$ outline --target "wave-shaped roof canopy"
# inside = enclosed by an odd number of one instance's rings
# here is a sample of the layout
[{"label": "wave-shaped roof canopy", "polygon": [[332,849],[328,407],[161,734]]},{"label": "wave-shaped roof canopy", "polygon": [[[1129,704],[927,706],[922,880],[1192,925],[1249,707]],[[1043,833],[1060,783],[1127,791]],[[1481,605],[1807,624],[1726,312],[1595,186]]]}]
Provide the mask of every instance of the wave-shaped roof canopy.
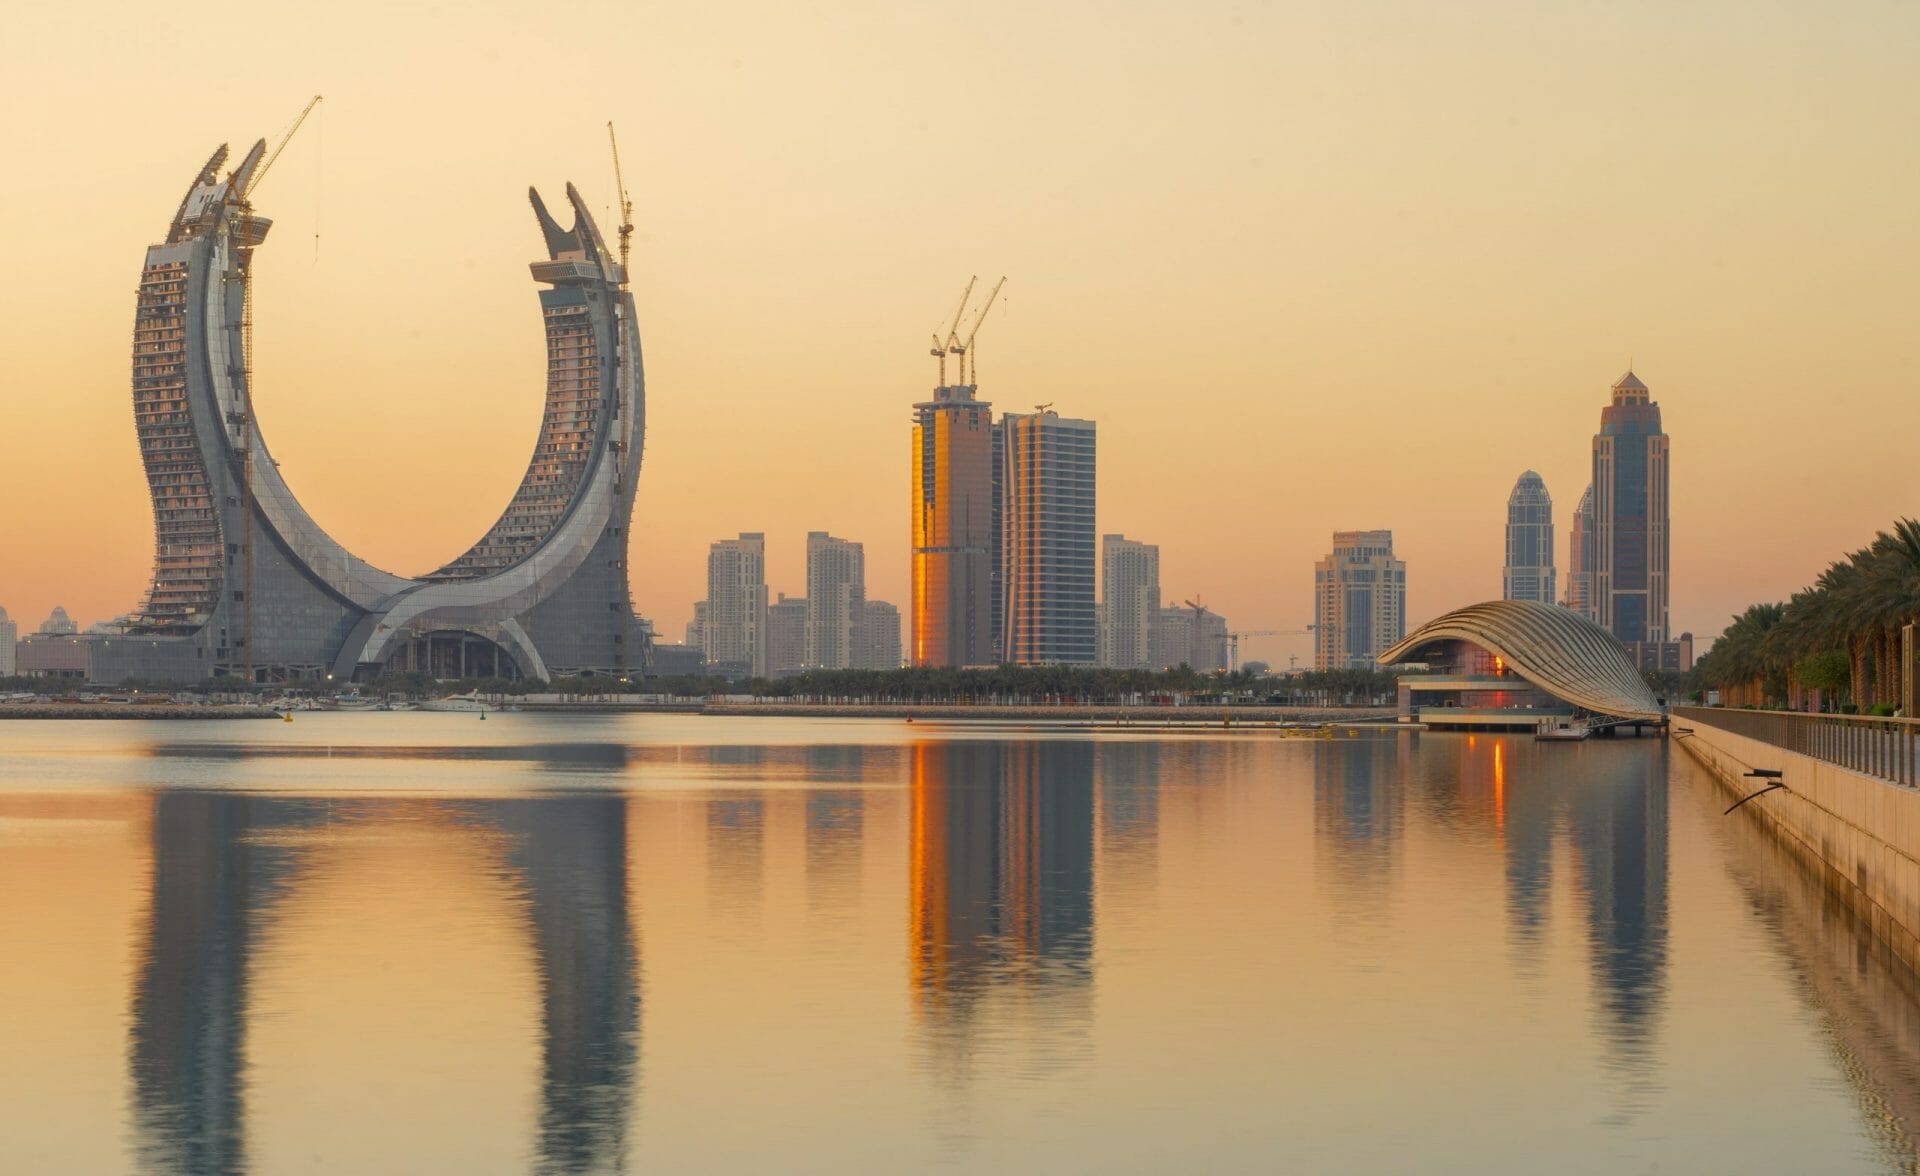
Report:
[{"label": "wave-shaped roof canopy", "polygon": [[1533,601],[1501,600],[1467,606],[1431,620],[1378,657],[1380,665],[1420,660],[1421,650],[1445,639],[1468,641],[1500,656],[1512,671],[1557,697],[1593,713],[1615,717],[1658,720],[1661,708],[1625,648],[1605,629],[1568,608]]}]

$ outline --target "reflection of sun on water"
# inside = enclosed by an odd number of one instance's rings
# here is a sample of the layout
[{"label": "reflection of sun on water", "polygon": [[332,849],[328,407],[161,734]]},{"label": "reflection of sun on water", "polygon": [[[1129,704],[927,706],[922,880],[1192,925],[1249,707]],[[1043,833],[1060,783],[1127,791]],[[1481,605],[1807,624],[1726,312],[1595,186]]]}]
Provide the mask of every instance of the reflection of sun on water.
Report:
[{"label": "reflection of sun on water", "polygon": [[1496,742],[1494,746],[1493,767],[1494,809],[1496,830],[1503,830],[1505,821],[1504,802],[1504,769],[1503,746],[1502,742]]}]

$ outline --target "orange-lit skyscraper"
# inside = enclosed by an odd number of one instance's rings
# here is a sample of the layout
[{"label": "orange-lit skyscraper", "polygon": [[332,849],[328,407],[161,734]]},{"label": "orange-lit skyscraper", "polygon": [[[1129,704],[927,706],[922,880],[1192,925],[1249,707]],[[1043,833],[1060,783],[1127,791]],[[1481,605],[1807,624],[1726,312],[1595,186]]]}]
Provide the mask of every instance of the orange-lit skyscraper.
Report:
[{"label": "orange-lit skyscraper", "polygon": [[917,403],[913,437],[912,596],[910,607],[910,663],[916,666],[987,665],[996,659],[992,598],[992,575],[995,546],[994,479],[995,432],[990,404],[976,399],[973,385],[936,387],[933,401]]}]

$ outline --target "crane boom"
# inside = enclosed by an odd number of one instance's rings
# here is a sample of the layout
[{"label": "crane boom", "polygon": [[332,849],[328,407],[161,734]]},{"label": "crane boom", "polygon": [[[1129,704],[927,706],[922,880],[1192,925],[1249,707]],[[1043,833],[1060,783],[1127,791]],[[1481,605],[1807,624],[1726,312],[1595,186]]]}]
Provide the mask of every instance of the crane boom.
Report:
[{"label": "crane boom", "polygon": [[248,179],[245,188],[238,196],[244,201],[260,183],[312,111],[322,100],[322,95],[316,94],[294,120],[272,151]]},{"label": "crane boom", "polygon": [[978,279],[978,275],[972,275],[956,308],[955,314],[944,339],[937,332],[933,337],[933,347],[930,353],[939,359],[939,386],[946,387],[946,356],[950,353],[960,354],[960,346],[957,339],[957,328],[964,313],[973,288]]},{"label": "crane boom", "polygon": [[977,366],[969,364],[968,355],[972,352],[974,341],[982,324],[995,304],[1007,278],[1003,275],[993,288],[974,320],[967,341],[954,350],[960,356],[962,368],[960,376],[962,384],[972,383],[969,378],[969,371],[977,371]]},{"label": "crane boom", "polygon": [[623,178],[613,122],[610,120],[607,124],[621,212],[621,222],[618,227],[621,271],[620,283],[624,288],[628,283],[627,275],[631,240],[634,230],[632,222],[632,202]]}]

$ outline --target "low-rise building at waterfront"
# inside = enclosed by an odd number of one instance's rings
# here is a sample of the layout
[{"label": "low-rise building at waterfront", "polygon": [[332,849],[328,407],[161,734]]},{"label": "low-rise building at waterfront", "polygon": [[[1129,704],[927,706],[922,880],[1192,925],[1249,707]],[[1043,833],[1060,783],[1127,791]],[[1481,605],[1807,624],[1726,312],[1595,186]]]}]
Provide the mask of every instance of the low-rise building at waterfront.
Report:
[{"label": "low-rise building at waterfront", "polygon": [[17,675],[83,681],[91,677],[90,640],[74,632],[50,633],[41,631],[20,639],[14,647],[16,666],[15,671]]},{"label": "low-rise building at waterfront", "polygon": [[1439,728],[1535,730],[1583,719],[1662,720],[1661,708],[1627,651],[1601,626],[1565,608],[1539,602],[1502,600],[1467,606],[1432,620],[1378,656],[1380,665],[1416,665],[1419,670],[1399,677],[1399,720]]},{"label": "low-rise building at waterfront", "polygon": [[651,677],[692,677],[705,673],[705,652],[697,645],[655,642],[652,646],[652,656]]}]

